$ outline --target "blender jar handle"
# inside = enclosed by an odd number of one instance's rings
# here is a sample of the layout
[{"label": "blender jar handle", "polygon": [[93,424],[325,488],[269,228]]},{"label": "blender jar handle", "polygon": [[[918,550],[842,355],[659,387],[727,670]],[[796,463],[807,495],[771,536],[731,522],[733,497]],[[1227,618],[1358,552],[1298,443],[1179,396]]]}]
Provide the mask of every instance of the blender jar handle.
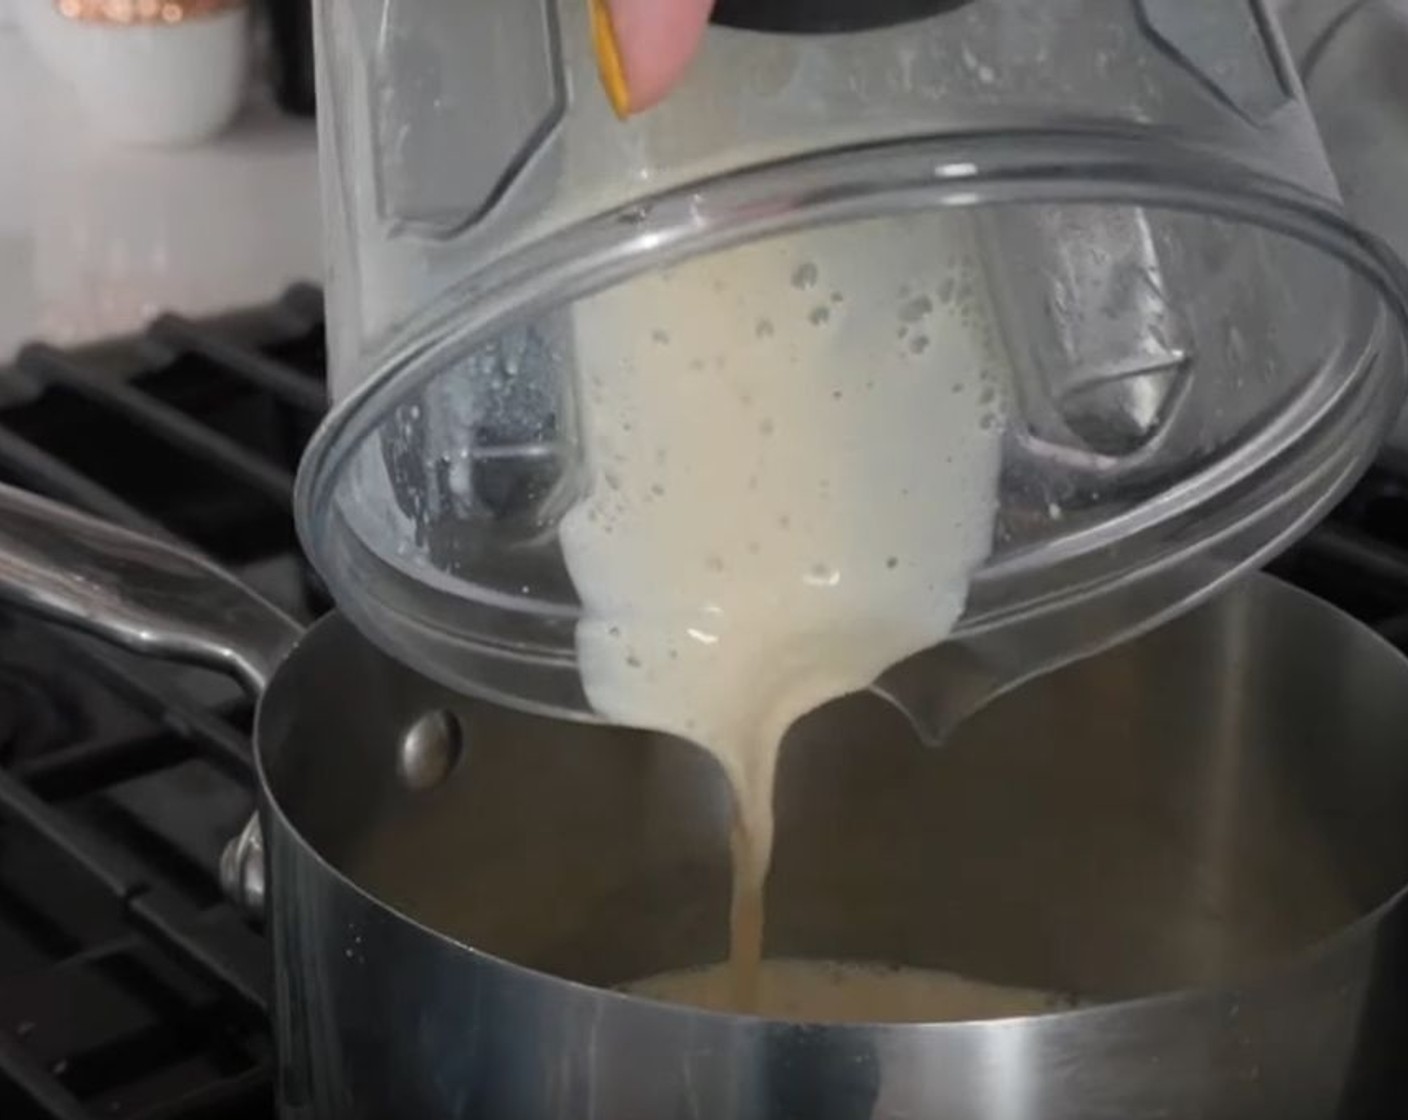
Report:
[{"label": "blender jar handle", "polygon": [[140,535],[13,487],[0,484],[0,601],[92,634],[137,653],[202,665],[230,674],[256,695],[263,691],[276,668],[300,636],[300,624],[219,567],[188,549]]}]

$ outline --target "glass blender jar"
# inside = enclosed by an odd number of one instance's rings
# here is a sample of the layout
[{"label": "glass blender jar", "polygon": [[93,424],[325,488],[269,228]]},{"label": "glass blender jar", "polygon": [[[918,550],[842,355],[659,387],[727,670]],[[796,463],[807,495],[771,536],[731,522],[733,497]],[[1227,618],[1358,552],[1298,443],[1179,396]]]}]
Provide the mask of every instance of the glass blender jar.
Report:
[{"label": "glass blender jar", "polygon": [[[633,324],[621,308],[652,306],[662,277],[701,278],[764,259],[737,311],[760,346],[786,331],[824,331],[862,355],[899,347],[918,378],[969,376],[996,396],[990,526],[951,639],[888,674],[877,687],[903,701],[907,674],[944,674],[943,703],[914,719],[931,733],[1028,674],[1127,637],[1198,601],[1309,525],[1356,477],[1389,426],[1404,390],[1405,273],[1395,255],[1349,223],[1272,10],[1260,0],[900,0],[722,3],[685,83],[652,111],[619,120],[598,81],[586,0],[318,0],[320,139],[327,229],[329,346],[334,407],[299,475],[298,510],[306,547],[340,605],[363,631],[402,660],[450,686],[527,710],[595,719],[581,684],[577,642],[585,607],[564,558],[560,528],[602,486],[589,403],[594,368],[665,344],[649,313]],[[973,331],[976,299],[987,356],[956,375],[946,338]],[[714,357],[707,337],[664,341],[699,348],[699,369]]]}]

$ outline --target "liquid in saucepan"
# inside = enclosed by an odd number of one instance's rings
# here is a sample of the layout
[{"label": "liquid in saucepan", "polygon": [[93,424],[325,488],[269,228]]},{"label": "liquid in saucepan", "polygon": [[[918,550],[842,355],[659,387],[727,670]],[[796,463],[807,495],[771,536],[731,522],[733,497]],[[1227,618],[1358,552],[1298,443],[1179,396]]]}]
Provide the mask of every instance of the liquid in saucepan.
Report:
[{"label": "liquid in saucepan", "polygon": [[[839,962],[768,959],[758,971],[751,1010],[765,1017],[804,1022],[830,1023],[971,1021],[1045,1014],[1078,1006],[1071,997],[1055,993],[987,983],[940,971]],[[624,985],[620,990],[639,996],[715,1011],[736,1010],[735,981],[728,963],[710,967],[666,973]]]}]

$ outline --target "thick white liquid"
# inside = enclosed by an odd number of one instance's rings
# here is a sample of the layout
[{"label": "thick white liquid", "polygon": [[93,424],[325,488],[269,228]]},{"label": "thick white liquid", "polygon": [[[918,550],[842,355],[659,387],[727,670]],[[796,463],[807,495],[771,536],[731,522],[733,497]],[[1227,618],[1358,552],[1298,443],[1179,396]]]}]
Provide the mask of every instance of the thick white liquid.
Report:
[{"label": "thick white liquid", "polygon": [[726,770],[736,796],[734,946],[746,991],[761,945],[761,891],[771,848],[773,778],[780,741],[794,720],[831,698],[869,686],[887,667],[946,638],[962,612],[971,573],[989,551],[995,513],[1005,371],[967,218],[934,214],[871,221],[792,235],[703,258],[595,296],[576,309],[576,361],[589,380],[583,421],[593,486],[559,529],[565,557],[585,611],[576,633],[584,685],[593,708],[615,722],[682,735],[710,751]]},{"label": "thick white liquid", "polygon": [[[791,1021],[827,1023],[908,1023],[965,1021],[1038,1015],[1075,1007],[1074,999],[1054,993],[988,983],[941,971],[838,962],[770,959],[761,966],[753,1011],[765,1017]],[[622,992],[718,1012],[733,1009],[733,987],[730,965],[723,964],[662,974],[621,986]]]}]

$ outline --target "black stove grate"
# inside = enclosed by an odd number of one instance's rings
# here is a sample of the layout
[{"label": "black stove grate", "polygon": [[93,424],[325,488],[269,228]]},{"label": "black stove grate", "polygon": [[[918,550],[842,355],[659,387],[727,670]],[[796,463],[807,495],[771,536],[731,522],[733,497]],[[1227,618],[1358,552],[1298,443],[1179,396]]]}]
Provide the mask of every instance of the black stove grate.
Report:
[{"label": "black stove grate", "polygon": [[[0,614],[0,1117],[139,1120],[250,1120],[272,1117],[274,1068],[267,1018],[268,960],[263,939],[221,897],[216,872],[219,851],[251,809],[250,706],[230,684],[208,674],[155,665],[16,614]],[[308,619],[326,608],[325,598],[298,551],[287,501],[299,455],[324,409],[325,356],[320,295],[301,286],[268,307],[199,324],[168,316],[134,339],[72,352],[33,346],[0,375],[0,477],[140,530],[190,542],[244,576],[290,611]],[[1388,452],[1329,521],[1273,566],[1278,573],[1342,605],[1408,649],[1408,456]]]},{"label": "black stove grate", "polygon": [[[221,896],[215,870],[219,849],[252,807],[250,706],[233,687],[210,675],[153,664],[19,615],[0,616],[0,1117],[129,1118],[148,1120],[272,1116],[272,1050],[267,1022],[268,958],[264,941]],[[32,346],[0,374],[0,477],[145,532],[187,541],[236,570],[297,615],[311,618],[326,605],[297,549],[288,504],[298,457],[325,408],[321,299],[315,289],[294,288],[273,305],[206,323],[163,317],[138,338],[72,352]]]}]

